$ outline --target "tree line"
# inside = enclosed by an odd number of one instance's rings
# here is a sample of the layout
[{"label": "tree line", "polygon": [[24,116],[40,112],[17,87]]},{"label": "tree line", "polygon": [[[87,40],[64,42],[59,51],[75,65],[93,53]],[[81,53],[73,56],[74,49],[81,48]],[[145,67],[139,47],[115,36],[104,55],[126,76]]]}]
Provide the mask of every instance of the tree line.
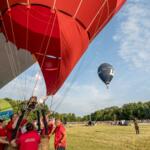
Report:
[{"label": "tree line", "polygon": [[[150,119],[150,101],[146,102],[141,102],[125,104],[121,107],[114,106],[112,107],[107,108],[100,110],[97,111],[91,114],[91,115],[91,119],[95,121],[108,121],[125,120],[133,120],[131,119],[136,118],[140,120],[145,120]],[[90,115],[89,115],[82,117],[85,119],[83,120],[88,120],[88,119],[90,116]]]},{"label": "tree line", "polygon": [[[50,117],[60,118],[61,119],[66,122],[74,122],[85,121],[89,121],[90,119],[93,121],[108,121],[125,120],[131,120],[134,118],[136,118],[140,120],[145,120],[150,119],[150,101],[146,102],[141,102],[124,104],[122,107],[115,106],[95,111],[95,112],[88,115],[82,116],[77,116],[73,113],[65,113],[61,114],[57,112],[52,113]],[[9,102],[11,105],[15,113],[19,113],[17,112],[22,110],[20,109],[24,106],[23,105],[22,101],[9,99],[10,98],[5,98],[5,100]],[[30,115],[30,119],[32,120],[36,119],[36,112],[33,111]],[[48,106],[45,106],[46,112],[48,112]]]}]

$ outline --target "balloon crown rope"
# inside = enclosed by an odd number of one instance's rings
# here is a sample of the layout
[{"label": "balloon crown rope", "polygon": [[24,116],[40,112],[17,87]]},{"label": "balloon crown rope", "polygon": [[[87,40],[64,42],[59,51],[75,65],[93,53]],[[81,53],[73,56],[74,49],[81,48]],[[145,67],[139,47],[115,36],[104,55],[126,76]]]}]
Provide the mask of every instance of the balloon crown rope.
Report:
[{"label": "balloon crown rope", "polygon": [[43,102],[39,103],[38,102],[37,98],[36,96],[32,96],[24,105],[21,112],[21,115],[20,115],[15,128],[12,134],[12,139],[15,139],[18,132],[18,130],[22,122],[25,115],[27,115],[28,116],[31,111],[36,110],[37,112],[37,123],[38,129],[36,130],[40,133],[41,133],[40,118],[40,110],[43,118],[43,122],[45,130],[45,131],[44,135],[47,136],[48,134],[48,122],[47,124],[45,109],[44,109],[46,98],[43,99]]}]

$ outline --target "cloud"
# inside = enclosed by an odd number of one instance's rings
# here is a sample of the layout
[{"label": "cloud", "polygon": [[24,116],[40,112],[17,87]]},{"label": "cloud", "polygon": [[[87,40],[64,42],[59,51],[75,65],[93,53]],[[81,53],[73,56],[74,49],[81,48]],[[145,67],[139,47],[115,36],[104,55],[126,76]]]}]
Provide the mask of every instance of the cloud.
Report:
[{"label": "cloud", "polygon": [[139,68],[145,71],[150,69],[150,64],[149,60],[150,56],[150,18],[150,12],[149,14],[150,6],[150,2],[149,4],[146,0],[141,2],[140,0],[135,0],[137,1],[132,1],[128,2],[121,14],[122,17],[118,17],[121,21],[121,23],[118,30],[116,35],[114,36],[114,40],[118,42],[119,44],[119,56],[128,63],[132,66]]},{"label": "cloud", "polygon": [[41,72],[39,72],[39,65],[35,64],[23,73],[9,83],[4,87],[2,88],[0,93],[0,97],[4,98],[7,97],[16,99],[25,100],[23,99],[28,99],[30,98],[32,94],[38,96],[36,97],[40,98],[46,95],[46,90],[44,80]]},{"label": "cloud", "polygon": [[[58,106],[56,110],[56,111],[61,112],[70,112],[75,113],[79,115],[87,114],[96,110],[100,108],[104,108],[104,107],[108,106],[111,99],[111,95],[107,89],[101,88],[94,84],[92,85],[82,84],[75,84],[75,85],[71,87],[70,92],[66,95],[64,97],[64,92],[59,93],[54,97],[55,105],[53,105],[53,109],[55,109],[56,106]],[[68,87],[68,82],[67,85]]]}]

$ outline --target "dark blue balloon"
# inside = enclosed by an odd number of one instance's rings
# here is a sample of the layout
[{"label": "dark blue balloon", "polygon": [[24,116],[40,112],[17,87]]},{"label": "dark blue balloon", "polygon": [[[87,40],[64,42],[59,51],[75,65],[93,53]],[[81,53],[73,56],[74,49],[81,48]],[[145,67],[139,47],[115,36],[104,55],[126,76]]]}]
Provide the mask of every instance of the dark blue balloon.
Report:
[{"label": "dark blue balloon", "polygon": [[104,63],[100,65],[98,69],[98,74],[100,78],[106,85],[110,84],[110,83],[113,78],[114,74],[114,70],[113,66],[107,63]]}]

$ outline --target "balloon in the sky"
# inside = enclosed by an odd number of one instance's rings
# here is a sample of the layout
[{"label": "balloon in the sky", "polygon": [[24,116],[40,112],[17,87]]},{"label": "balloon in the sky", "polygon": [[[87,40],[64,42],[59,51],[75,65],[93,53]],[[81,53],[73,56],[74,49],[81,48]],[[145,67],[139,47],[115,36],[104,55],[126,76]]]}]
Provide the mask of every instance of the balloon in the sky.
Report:
[{"label": "balloon in the sky", "polygon": [[[0,21],[1,43],[2,48],[0,50],[0,66],[0,87],[2,87],[17,76],[28,68],[36,61],[38,61],[45,80],[47,91],[47,95],[54,95],[63,84],[66,79],[74,67],[86,50],[88,46],[96,36],[105,26],[121,7],[124,4],[125,0],[0,0]],[[8,40],[7,46],[4,46]],[[33,60],[30,54],[35,58]],[[6,67],[4,68],[5,63]]]},{"label": "balloon in the sky", "polygon": [[98,74],[101,80],[108,86],[112,80],[114,76],[114,70],[113,66],[107,63],[104,63],[100,65],[98,69]]},{"label": "balloon in the sky", "polygon": [[13,110],[11,106],[7,101],[0,99],[0,119],[9,119],[12,114],[13,116]]}]

